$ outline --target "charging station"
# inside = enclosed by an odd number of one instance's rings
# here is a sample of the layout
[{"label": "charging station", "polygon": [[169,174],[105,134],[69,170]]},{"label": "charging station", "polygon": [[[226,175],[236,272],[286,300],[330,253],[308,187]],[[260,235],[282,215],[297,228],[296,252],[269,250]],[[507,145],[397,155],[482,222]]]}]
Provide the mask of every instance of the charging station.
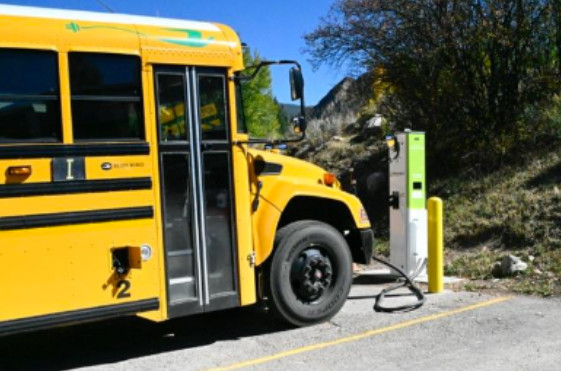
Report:
[{"label": "charging station", "polygon": [[390,228],[390,263],[399,268],[410,277],[414,275],[426,276],[426,268],[425,263],[427,256],[427,220],[426,197],[425,160],[425,134],[421,132],[406,131],[386,138],[389,151],[389,176],[390,210],[389,214]]}]

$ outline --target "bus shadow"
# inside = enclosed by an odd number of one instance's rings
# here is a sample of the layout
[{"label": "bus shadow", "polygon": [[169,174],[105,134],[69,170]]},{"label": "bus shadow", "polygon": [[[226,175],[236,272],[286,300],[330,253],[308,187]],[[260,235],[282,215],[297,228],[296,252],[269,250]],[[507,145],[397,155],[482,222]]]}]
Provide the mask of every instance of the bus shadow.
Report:
[{"label": "bus shadow", "polygon": [[388,274],[360,274],[353,279],[353,286],[359,287],[362,286],[372,286],[372,293],[368,293],[367,295],[359,295],[351,291],[347,299],[350,300],[358,300],[373,299],[377,298],[380,292],[387,286],[396,282],[396,277]]},{"label": "bus shadow", "polygon": [[47,330],[0,337],[0,370],[62,370],[121,362],[130,359],[183,349],[195,348],[221,341],[231,340],[289,330],[290,326],[275,320],[263,309],[255,306],[187,317],[156,324],[136,317],[125,317],[109,320]]}]

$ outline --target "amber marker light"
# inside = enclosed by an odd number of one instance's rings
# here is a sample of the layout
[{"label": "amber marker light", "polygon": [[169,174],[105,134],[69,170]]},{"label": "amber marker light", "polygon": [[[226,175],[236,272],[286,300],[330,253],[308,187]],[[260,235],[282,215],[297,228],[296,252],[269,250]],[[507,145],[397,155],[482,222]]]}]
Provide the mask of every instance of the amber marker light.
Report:
[{"label": "amber marker light", "polygon": [[31,166],[12,166],[7,169],[7,171],[8,175],[13,176],[27,176],[31,175],[32,171]]},{"label": "amber marker light", "polygon": [[370,221],[366,211],[364,208],[361,208],[360,211],[360,221],[363,223],[370,223]]},{"label": "amber marker light", "polygon": [[331,186],[336,182],[336,178],[335,174],[331,173],[325,173],[324,176],[324,184],[330,186]]}]

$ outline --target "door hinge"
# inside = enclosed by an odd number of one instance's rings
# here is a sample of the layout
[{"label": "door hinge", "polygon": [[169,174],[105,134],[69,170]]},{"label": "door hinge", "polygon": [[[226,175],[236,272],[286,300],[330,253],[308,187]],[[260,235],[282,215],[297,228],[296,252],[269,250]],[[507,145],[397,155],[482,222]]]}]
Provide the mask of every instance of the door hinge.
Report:
[{"label": "door hinge", "polygon": [[252,253],[248,254],[247,259],[251,268],[255,267],[255,260],[256,262],[255,252],[250,252]]}]

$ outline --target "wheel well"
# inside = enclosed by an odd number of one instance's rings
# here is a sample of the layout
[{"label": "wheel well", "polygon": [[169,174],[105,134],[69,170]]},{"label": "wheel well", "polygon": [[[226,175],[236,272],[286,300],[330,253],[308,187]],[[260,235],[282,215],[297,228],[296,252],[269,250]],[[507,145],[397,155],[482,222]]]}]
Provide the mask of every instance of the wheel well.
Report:
[{"label": "wheel well", "polygon": [[351,213],[347,206],[343,203],[338,201],[327,199],[313,197],[297,196],[290,200],[283,212],[277,228],[277,230],[293,222],[300,220],[315,220],[323,222],[330,225],[339,231],[346,240],[350,248],[353,257],[353,261],[360,262],[365,258],[360,259],[361,253],[361,239],[359,230],[357,229]]}]

